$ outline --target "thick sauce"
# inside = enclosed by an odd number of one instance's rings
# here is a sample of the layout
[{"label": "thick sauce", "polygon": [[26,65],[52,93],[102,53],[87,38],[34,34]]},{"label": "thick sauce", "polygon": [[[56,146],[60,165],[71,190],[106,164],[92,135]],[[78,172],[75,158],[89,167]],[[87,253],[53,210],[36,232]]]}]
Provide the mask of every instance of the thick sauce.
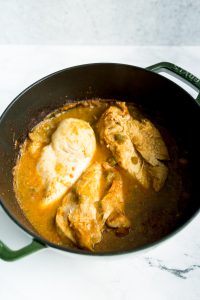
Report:
[{"label": "thick sauce", "polygon": [[[118,167],[123,177],[124,185],[125,206],[126,214],[131,222],[131,229],[129,234],[125,236],[117,236],[113,230],[107,228],[104,232],[102,241],[95,246],[95,251],[102,251],[125,250],[143,245],[154,241],[167,234],[175,227],[183,213],[186,205],[180,205],[180,200],[187,202],[187,193],[184,189],[181,176],[178,171],[179,167],[178,163],[185,163],[185,160],[178,160],[178,150],[175,142],[166,130],[159,128],[168,148],[171,159],[168,165],[169,169],[169,174],[165,184],[160,192],[156,192],[151,189],[145,190],[132,178],[123,170]],[[55,223],[55,216],[59,203],[57,203],[45,209],[41,207],[41,201],[44,195],[44,190],[41,180],[36,171],[36,165],[42,149],[40,147],[32,154],[32,142],[28,137],[21,148],[21,154],[17,162],[14,172],[14,186],[18,201],[26,217],[41,236],[54,243],[74,247],[70,241],[63,241],[57,233]],[[90,101],[82,105],[62,108],[59,112],[55,112],[47,117],[44,121],[38,124],[33,130],[43,141],[43,145],[49,144],[51,135],[61,120],[71,117],[78,118],[89,122],[95,132],[95,126],[96,122],[105,110],[109,106],[109,102],[103,101]],[[102,162],[111,157],[111,153],[103,146],[98,143],[98,135],[97,137],[97,148],[94,161]],[[186,195],[184,198],[180,195]],[[129,110],[131,114],[131,106]]]}]

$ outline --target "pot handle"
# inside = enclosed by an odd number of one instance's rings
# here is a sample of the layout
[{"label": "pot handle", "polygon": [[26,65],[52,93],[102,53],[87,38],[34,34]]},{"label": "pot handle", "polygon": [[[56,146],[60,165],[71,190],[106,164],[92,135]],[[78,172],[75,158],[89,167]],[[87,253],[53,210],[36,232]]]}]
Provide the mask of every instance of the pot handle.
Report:
[{"label": "pot handle", "polygon": [[[171,73],[180,79],[181,77],[182,81],[196,89],[199,92],[197,97],[195,100],[200,106],[200,79],[199,79],[192,74],[178,66],[174,64],[167,62],[161,62],[154,65],[148,67],[145,69],[156,72],[160,72],[164,70],[169,70],[170,72]],[[177,75],[179,76],[176,76]]]},{"label": "pot handle", "polygon": [[33,239],[31,243],[28,245],[18,250],[12,250],[5,245],[1,240],[0,243],[0,259],[7,261],[13,261],[19,259],[23,257],[39,250],[46,247],[45,245],[35,239]]}]

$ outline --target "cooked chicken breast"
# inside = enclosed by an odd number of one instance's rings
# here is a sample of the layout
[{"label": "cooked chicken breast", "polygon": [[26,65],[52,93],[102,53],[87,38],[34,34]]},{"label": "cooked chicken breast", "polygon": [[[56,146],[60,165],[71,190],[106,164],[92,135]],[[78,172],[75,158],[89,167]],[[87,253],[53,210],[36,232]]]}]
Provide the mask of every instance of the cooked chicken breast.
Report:
[{"label": "cooked chicken breast", "polygon": [[169,156],[167,148],[158,130],[149,120],[145,119],[141,121],[135,120],[132,117],[131,119],[128,125],[129,125],[129,134],[131,139],[137,150],[147,162],[153,166],[157,165],[160,160],[169,160]]},{"label": "cooked chicken breast", "polygon": [[105,221],[109,227],[117,228],[122,233],[130,227],[130,222],[126,217],[124,211],[124,203],[122,187],[122,180],[118,171],[106,164],[94,163],[83,174],[72,189],[64,198],[62,204],[58,209],[56,216],[56,223],[59,233],[64,237],[69,238],[72,242],[81,247],[91,250],[93,249],[95,244],[101,242]]},{"label": "cooked chicken breast", "polygon": [[165,182],[167,178],[168,173],[168,169],[163,163],[159,162],[158,161],[157,165],[153,166],[149,165],[147,167],[152,179],[152,184],[155,191],[157,192],[163,187]]},{"label": "cooked chicken breast", "polygon": [[149,172],[151,176],[152,184],[155,191],[159,191],[163,186],[166,180],[168,173],[168,168],[161,162],[169,160],[169,156],[167,148],[162,138],[160,133],[156,127],[148,120],[144,119],[140,121],[131,118],[129,122],[128,121],[129,133],[130,137],[137,150],[148,164],[146,164],[146,167]]},{"label": "cooked chicken breast", "polygon": [[126,170],[140,182],[145,188],[149,188],[149,181],[147,171],[144,166],[144,162],[136,150],[136,149],[130,138],[128,130],[128,122],[130,119],[130,115],[125,113],[121,108],[114,106],[110,106],[101,117],[99,122],[97,126],[99,131],[100,139],[101,142],[106,144],[107,148],[112,152],[116,160],[121,167]]},{"label": "cooked chicken breast", "polygon": [[51,143],[43,148],[37,166],[37,170],[41,178],[46,189],[46,193],[43,201],[43,205],[48,205],[60,199],[80,176],[90,163],[96,149],[96,141],[94,132],[89,123],[79,119],[70,118],[62,121],[53,134],[51,138]]},{"label": "cooked chicken breast", "polygon": [[137,120],[131,117],[125,104],[126,103],[119,103],[119,106],[112,106],[105,111],[97,125],[99,132],[101,142],[104,142],[109,149],[110,149],[119,165],[126,170],[138,180],[145,188],[149,188],[151,181],[153,187],[156,191],[160,190],[164,184],[167,177],[168,169],[161,161],[169,160],[169,156],[167,148],[157,128],[147,119]]},{"label": "cooked chicken breast", "polygon": [[126,233],[127,231],[130,227],[130,222],[126,216],[125,215],[124,207],[123,184],[122,178],[120,174],[115,168],[111,167],[108,163],[104,163],[103,166],[104,171],[104,175],[106,178],[107,182],[108,190],[103,198],[101,202],[101,205],[103,213],[103,218],[107,225],[112,228],[116,228],[118,232],[122,233]]},{"label": "cooked chicken breast", "polygon": [[91,166],[88,169],[81,177],[78,181],[74,188],[64,198],[61,207],[59,207],[56,216],[56,224],[58,229],[62,236],[64,236],[68,238],[76,244],[81,247],[92,250],[95,244],[101,241],[102,235],[103,220],[98,207],[101,194],[101,183],[102,169],[100,163],[96,163]]}]

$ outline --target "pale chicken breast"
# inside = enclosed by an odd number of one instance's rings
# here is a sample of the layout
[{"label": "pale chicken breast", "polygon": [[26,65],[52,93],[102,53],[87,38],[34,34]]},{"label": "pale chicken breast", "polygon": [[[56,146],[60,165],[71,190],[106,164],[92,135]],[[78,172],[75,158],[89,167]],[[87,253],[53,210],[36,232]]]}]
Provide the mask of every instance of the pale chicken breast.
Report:
[{"label": "pale chicken breast", "polygon": [[96,150],[96,141],[94,132],[89,123],[79,119],[70,118],[62,121],[52,135],[50,144],[43,148],[37,164],[37,170],[46,189],[45,196],[43,200],[43,205],[48,205],[60,199],[80,176],[90,163]]},{"label": "pale chicken breast", "polygon": [[101,241],[105,223],[110,227],[115,228],[121,233],[125,233],[130,226],[130,222],[125,215],[123,194],[122,179],[118,171],[106,164],[94,163],[83,174],[72,189],[64,198],[62,204],[58,209],[56,216],[56,223],[58,230],[62,237],[67,237],[74,243],[80,247],[92,250],[96,244]]},{"label": "pale chicken breast", "polygon": [[111,106],[102,116],[97,126],[98,128],[101,142],[104,142],[109,149],[110,149],[119,165],[126,170],[132,175],[147,189],[151,183],[155,191],[159,191],[163,186],[167,177],[168,169],[162,162],[163,161],[169,160],[169,156],[167,148],[157,128],[147,119],[137,120],[131,117],[125,104],[126,103],[118,103],[118,106]]}]

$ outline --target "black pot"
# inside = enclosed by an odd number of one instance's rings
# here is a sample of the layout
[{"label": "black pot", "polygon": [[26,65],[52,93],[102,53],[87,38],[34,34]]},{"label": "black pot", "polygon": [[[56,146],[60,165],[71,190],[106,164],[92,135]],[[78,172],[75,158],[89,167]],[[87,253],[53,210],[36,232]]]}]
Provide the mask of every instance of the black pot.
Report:
[{"label": "black pot", "polygon": [[63,247],[51,243],[40,236],[38,234],[24,216],[15,197],[13,189],[13,176],[12,171],[20,148],[15,143],[16,139],[19,143],[23,142],[29,130],[40,121],[42,120],[47,113],[68,102],[84,99],[98,98],[117,99],[127,101],[134,101],[143,107],[153,119],[159,119],[162,123],[174,136],[179,138],[189,151],[191,165],[190,170],[192,186],[191,202],[186,215],[184,219],[173,232],[156,242],[133,250],[129,252],[136,252],[145,250],[155,245],[172,236],[192,220],[199,210],[200,204],[199,174],[200,162],[200,147],[198,142],[199,132],[200,104],[200,95],[195,100],[185,91],[177,85],[164,77],[157,74],[151,71],[170,70],[174,75],[178,75],[188,83],[200,91],[200,80],[188,72],[170,63],[160,63],[145,69],[127,65],[106,63],[99,64],[91,64],[74,67],[62,70],[52,74],[38,81],[29,87],[18,96],[8,107],[1,117],[0,122],[0,190],[1,204],[4,209],[13,220],[18,225],[33,237],[33,242],[25,248],[15,251],[13,251],[0,242],[0,258],[7,260],[13,260],[45,247],[50,246],[68,252],[92,255],[106,255],[123,254],[127,252],[97,253],[92,253],[88,251]]}]

